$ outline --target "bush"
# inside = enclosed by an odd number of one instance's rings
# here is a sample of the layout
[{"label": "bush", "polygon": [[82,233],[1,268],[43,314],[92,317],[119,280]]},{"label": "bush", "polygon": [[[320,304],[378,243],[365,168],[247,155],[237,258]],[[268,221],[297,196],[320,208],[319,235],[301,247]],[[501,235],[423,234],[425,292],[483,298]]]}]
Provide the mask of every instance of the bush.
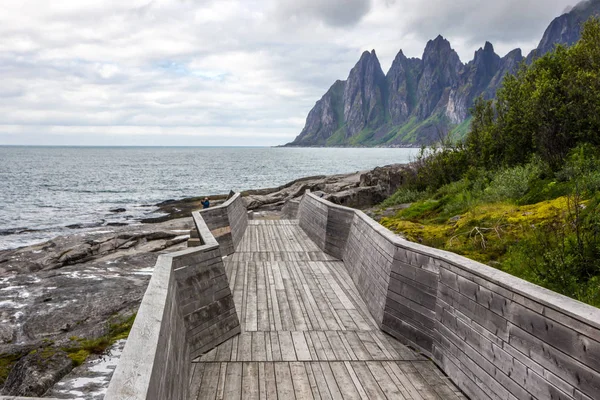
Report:
[{"label": "bush", "polygon": [[486,200],[491,202],[498,201],[517,200],[525,196],[532,186],[540,177],[545,170],[545,166],[539,157],[534,157],[533,161],[525,165],[502,169],[495,173],[494,177],[487,188],[485,189],[484,196]]},{"label": "bush", "polygon": [[426,193],[422,192],[407,187],[403,187],[398,189],[394,194],[381,203],[380,207],[385,207],[383,208],[391,207],[402,204],[412,203],[426,197]]}]

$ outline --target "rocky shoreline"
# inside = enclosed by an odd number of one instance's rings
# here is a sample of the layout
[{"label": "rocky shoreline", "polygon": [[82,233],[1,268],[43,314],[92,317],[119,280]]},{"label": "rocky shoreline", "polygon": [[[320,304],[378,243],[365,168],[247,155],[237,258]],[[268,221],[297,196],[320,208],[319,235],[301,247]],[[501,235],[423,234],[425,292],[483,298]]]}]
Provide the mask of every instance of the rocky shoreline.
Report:
[{"label": "rocky shoreline", "polygon": [[[35,396],[51,395],[57,398],[102,398],[118,356],[113,353],[121,347],[144,293],[159,254],[176,251],[185,248],[193,222],[189,216],[191,211],[201,208],[199,197],[179,200],[169,200],[156,205],[164,217],[143,220],[137,225],[104,227],[95,230],[58,237],[43,243],[0,252],[0,395]],[[256,218],[278,218],[284,205],[300,197],[308,189],[335,203],[362,209],[374,206],[393,193],[414,172],[409,166],[397,164],[367,171],[331,176],[316,176],[299,179],[275,188],[251,190],[242,193],[248,208]],[[211,206],[225,202],[226,196],[211,196]],[[111,349],[111,355],[102,354]],[[103,363],[97,360],[113,360]],[[97,374],[94,368],[103,370]]]}]

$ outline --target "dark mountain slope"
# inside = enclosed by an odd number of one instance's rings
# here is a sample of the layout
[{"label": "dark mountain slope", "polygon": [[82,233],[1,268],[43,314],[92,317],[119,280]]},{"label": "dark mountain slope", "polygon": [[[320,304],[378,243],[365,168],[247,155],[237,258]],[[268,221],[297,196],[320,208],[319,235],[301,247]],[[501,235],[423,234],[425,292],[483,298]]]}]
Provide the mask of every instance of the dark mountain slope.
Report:
[{"label": "dark mountain slope", "polygon": [[[422,59],[408,58],[400,51],[394,60],[387,74],[383,73],[375,51],[365,52],[351,71],[346,81],[336,81],[309,113],[304,128],[298,137],[286,146],[400,146],[428,144],[439,139],[453,130],[459,136],[467,131],[470,119],[469,110],[477,97],[493,98],[505,75],[514,72],[523,58],[520,49],[515,49],[502,58],[496,54],[492,44],[488,42],[476,52],[472,61],[464,65],[447,40],[439,36],[427,43]],[[592,15],[600,14],[600,0],[592,0],[578,4],[569,12],[555,19],[547,29],[537,49],[528,54],[528,61],[553,49],[556,44],[573,45],[579,38],[581,24]]]}]

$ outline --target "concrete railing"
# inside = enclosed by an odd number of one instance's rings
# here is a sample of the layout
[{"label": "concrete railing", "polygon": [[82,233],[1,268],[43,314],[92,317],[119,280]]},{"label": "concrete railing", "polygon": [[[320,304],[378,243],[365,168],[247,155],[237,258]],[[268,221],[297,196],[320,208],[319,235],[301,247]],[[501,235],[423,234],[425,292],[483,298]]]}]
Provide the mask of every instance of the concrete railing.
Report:
[{"label": "concrete railing", "polygon": [[[221,254],[225,256],[233,253],[241,240],[246,229],[248,218],[245,206],[240,194],[238,192],[221,205],[198,211],[202,216],[212,235],[216,239],[220,246]],[[194,247],[202,244],[197,235],[197,233],[192,232],[191,237],[188,243],[189,247]]]},{"label": "concrete railing", "polygon": [[[193,216],[198,234],[199,246],[167,255],[159,256],[154,271],[118,365],[111,380],[105,400],[144,399],[187,399],[189,387],[190,373],[193,359],[240,332],[240,327],[224,266],[220,246],[204,221],[202,213],[194,211]],[[246,224],[240,223],[229,229],[233,237],[242,237]]]},{"label": "concrete railing", "polygon": [[428,355],[471,399],[600,399],[600,309],[589,306],[455,254],[431,248],[404,240],[371,219],[360,211],[332,204],[308,192],[302,199],[298,213],[300,225],[322,250],[342,260],[381,330]]}]

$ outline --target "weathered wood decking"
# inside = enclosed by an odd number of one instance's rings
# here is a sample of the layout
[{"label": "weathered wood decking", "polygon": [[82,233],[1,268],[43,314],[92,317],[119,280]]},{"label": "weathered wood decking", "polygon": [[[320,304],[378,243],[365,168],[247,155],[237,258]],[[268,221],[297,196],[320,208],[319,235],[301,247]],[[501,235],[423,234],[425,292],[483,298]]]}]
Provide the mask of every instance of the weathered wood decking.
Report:
[{"label": "weathered wood decking", "polygon": [[433,363],[379,330],[341,262],[322,252],[294,221],[250,221],[237,252],[225,259],[226,270],[242,327],[242,333],[195,360],[191,382],[191,399],[365,399],[461,399],[465,398]]}]

